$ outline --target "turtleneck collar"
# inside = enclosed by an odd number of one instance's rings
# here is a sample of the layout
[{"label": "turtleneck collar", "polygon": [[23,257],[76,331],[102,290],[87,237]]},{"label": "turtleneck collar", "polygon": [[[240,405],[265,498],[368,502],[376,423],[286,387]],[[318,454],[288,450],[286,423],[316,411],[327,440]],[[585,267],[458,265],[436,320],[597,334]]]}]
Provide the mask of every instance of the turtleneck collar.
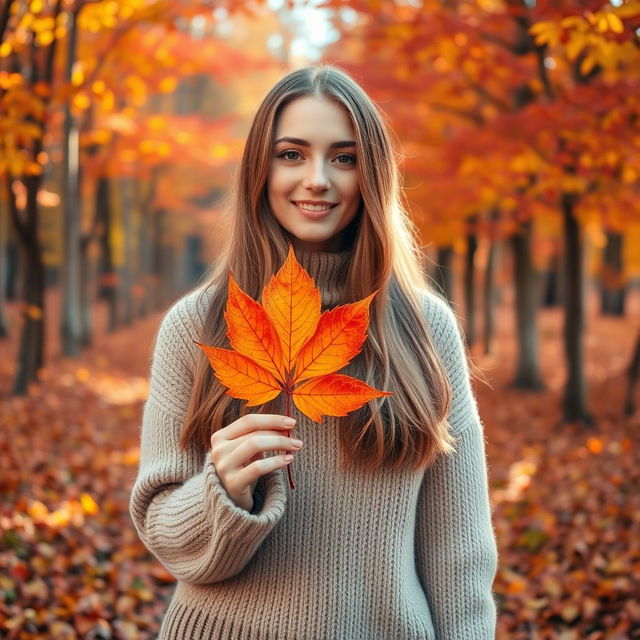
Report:
[{"label": "turtleneck collar", "polygon": [[297,260],[312,278],[316,287],[320,290],[323,309],[327,307],[332,307],[343,303],[343,289],[346,276],[346,268],[353,251],[353,247],[337,252],[318,251],[307,249],[294,249]]}]

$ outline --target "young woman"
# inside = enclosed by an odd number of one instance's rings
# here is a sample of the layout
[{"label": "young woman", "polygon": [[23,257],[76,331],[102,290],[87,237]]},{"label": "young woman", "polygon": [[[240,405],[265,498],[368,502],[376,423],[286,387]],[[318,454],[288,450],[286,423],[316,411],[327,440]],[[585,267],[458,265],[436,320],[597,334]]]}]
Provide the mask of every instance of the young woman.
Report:
[{"label": "young woman", "polygon": [[[160,640],[214,639],[295,640],[488,640],[495,637],[496,609],[492,588],[498,559],[489,504],[483,430],[470,384],[465,351],[453,311],[430,290],[421,269],[421,257],[413,227],[403,206],[397,166],[384,119],[368,96],[346,73],[332,65],[315,65],[292,72],[274,86],[260,105],[249,133],[238,176],[230,237],[207,283],[183,297],[165,314],[156,338],[149,394],[143,413],[140,470],[131,494],[130,513],[141,540],[178,581],[160,630]],[[229,271],[243,291],[259,302],[263,288],[285,260],[289,246],[321,292],[322,310],[362,299],[379,289],[372,301],[367,338],[360,353],[342,371],[392,395],[369,402],[344,418],[324,417],[320,425],[293,408],[294,429],[285,422],[283,396],[256,408],[227,395],[194,340],[230,349],[224,317]],[[297,488],[291,492],[286,481],[286,465],[292,464]]]}]

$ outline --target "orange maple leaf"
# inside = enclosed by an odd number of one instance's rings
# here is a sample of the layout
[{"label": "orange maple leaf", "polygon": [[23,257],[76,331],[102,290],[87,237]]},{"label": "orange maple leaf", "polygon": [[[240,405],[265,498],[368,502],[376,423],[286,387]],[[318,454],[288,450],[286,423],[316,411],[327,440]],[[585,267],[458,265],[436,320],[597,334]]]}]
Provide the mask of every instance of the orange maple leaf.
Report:
[{"label": "orange maple leaf", "polygon": [[375,389],[360,380],[335,372],[347,365],[352,358],[359,353],[366,337],[369,320],[369,305],[378,290],[360,301],[336,307],[321,314],[320,292],[309,275],[298,262],[291,245],[286,261],[265,287],[262,294],[262,304],[255,301],[240,289],[230,272],[227,303],[224,315],[227,326],[227,335],[233,350],[213,347],[194,341],[206,354],[216,377],[228,389],[226,393],[232,397],[247,400],[247,406],[255,406],[273,399],[283,392],[287,395],[287,416],[290,398],[300,411],[316,422],[322,423],[322,415],[344,416],[372,399],[393,394]]}]

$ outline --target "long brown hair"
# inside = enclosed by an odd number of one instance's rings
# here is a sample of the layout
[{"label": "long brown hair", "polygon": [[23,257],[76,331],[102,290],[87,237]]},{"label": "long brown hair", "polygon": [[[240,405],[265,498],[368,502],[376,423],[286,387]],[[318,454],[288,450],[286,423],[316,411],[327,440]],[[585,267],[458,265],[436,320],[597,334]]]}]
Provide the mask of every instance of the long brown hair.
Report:
[{"label": "long brown hair", "polygon": [[[451,387],[426,326],[422,298],[430,287],[422,269],[422,255],[415,230],[403,202],[399,171],[384,117],[360,86],[345,72],[334,65],[318,64],[295,70],[276,83],[260,104],[250,129],[232,194],[230,231],[221,252],[202,287],[201,295],[212,288],[200,342],[229,349],[223,313],[227,297],[228,274],[230,270],[241,289],[258,301],[265,285],[286,259],[289,239],[269,208],[266,186],[277,119],[284,106],[299,97],[313,95],[332,99],[346,110],[355,131],[359,184],[362,197],[362,208],[346,230],[344,248],[353,247],[344,286],[345,303],[356,301],[379,289],[371,304],[368,336],[361,351],[343,371],[393,395],[371,401],[340,420],[339,432],[342,468],[357,465],[369,469],[430,465],[439,453],[451,453],[455,441],[446,419],[451,405]],[[194,374],[194,384],[180,443],[184,450],[194,441],[209,449],[211,434],[249,412],[279,413],[276,399],[259,407],[245,407],[245,401],[231,398],[216,379],[204,354],[200,354]]]}]

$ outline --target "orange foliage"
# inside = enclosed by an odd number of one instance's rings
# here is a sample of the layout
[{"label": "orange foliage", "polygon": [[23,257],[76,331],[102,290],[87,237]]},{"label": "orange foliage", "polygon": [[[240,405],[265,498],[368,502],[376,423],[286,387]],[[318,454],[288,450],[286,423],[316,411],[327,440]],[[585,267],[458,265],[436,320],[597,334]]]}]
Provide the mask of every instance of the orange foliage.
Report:
[{"label": "orange foliage", "polygon": [[364,342],[369,319],[369,305],[377,291],[360,301],[340,306],[321,314],[320,290],[315,287],[312,279],[298,262],[291,246],[286,261],[264,289],[261,304],[253,300],[240,289],[230,273],[229,292],[225,314],[228,329],[227,335],[234,351],[196,343],[206,354],[218,380],[228,388],[227,395],[247,400],[247,406],[255,406],[273,399],[283,392],[287,395],[287,409],[290,397],[300,411],[318,423],[322,423],[322,415],[344,416],[372,399],[393,394],[374,389],[362,381],[335,372],[344,367],[359,353]]},{"label": "orange foliage", "polygon": [[325,59],[337,61],[356,76],[387,114],[402,143],[407,195],[425,243],[452,244],[465,235],[464,219],[498,214],[483,230],[505,236],[513,232],[522,221],[559,214],[562,194],[572,194],[576,199],[576,216],[582,221],[625,232],[640,219],[637,178],[640,173],[640,155],[637,142],[637,114],[640,107],[640,58],[636,34],[640,5],[636,0],[615,5],[602,0],[579,4],[569,0],[554,2],[510,3],[469,0],[452,3],[425,0],[409,3],[372,3],[365,0],[327,0],[324,4],[338,10],[346,5],[358,11],[358,19],[342,24],[343,37],[330,49]]}]

